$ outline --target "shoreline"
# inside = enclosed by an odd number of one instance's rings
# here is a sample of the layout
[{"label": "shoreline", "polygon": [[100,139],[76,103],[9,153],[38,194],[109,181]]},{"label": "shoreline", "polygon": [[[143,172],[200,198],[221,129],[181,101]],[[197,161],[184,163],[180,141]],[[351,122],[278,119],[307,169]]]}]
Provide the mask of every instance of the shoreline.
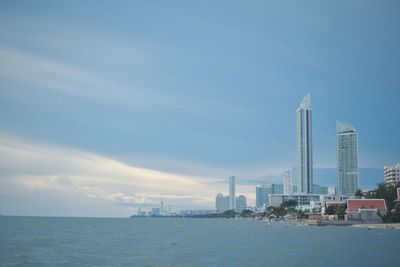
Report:
[{"label": "shoreline", "polygon": [[354,224],[349,227],[367,228],[372,229],[370,228],[385,229],[400,229],[400,223],[367,223],[363,224]]},{"label": "shoreline", "polygon": [[343,227],[343,226],[347,227],[362,228],[374,229],[372,228],[379,229],[400,229],[400,223],[361,223],[357,222],[341,221],[331,221],[311,220],[299,220],[290,222],[292,225],[313,226],[338,226]]}]

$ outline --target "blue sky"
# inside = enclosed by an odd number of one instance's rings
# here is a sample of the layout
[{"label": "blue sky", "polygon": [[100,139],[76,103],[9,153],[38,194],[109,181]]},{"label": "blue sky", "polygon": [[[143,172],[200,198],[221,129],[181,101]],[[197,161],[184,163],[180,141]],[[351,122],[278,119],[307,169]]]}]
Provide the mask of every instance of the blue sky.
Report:
[{"label": "blue sky", "polygon": [[[212,207],[215,194],[220,191],[227,193],[226,185],[217,182],[235,174],[243,185],[236,191],[248,195],[250,203],[254,200],[254,185],[245,181],[278,182],[284,169],[295,165],[295,111],[304,96],[310,91],[312,97],[315,181],[327,185],[335,184],[336,148],[335,123],[337,119],[355,126],[359,134],[359,164],[361,169],[360,184],[368,189],[383,178],[382,166],[400,161],[399,127],[400,65],[400,4],[395,1],[301,1],[202,1],[197,3],[185,1],[120,1],[116,4],[109,1],[1,1],[0,6],[0,95],[1,184],[4,190],[0,190],[0,213],[54,215],[126,216],[139,206],[150,208],[162,200],[177,208],[194,207]],[[47,199],[60,202],[65,212],[47,207]],[[144,177],[159,179],[160,189],[145,183]],[[102,173],[95,172],[99,165],[109,167]],[[88,206],[75,208],[77,198]]]}]

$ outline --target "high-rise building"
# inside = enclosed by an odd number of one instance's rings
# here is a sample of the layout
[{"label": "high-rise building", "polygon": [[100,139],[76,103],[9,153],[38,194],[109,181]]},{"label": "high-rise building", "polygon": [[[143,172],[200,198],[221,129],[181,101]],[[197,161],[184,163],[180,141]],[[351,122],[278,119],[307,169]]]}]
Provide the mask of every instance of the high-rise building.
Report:
[{"label": "high-rise building", "polygon": [[300,193],[312,193],[313,181],[313,164],[312,141],[312,118],[311,101],[310,94],[307,94],[301,103],[299,107],[296,112],[296,132],[297,140],[296,144],[297,148],[297,166],[298,186],[297,191]]},{"label": "high-rise building", "polygon": [[260,208],[264,206],[263,205],[267,204],[268,202],[269,186],[265,185],[260,185],[262,186],[256,187],[256,207]]},{"label": "high-rise building", "polygon": [[235,176],[231,176],[230,178],[229,176],[229,195],[230,201],[229,208],[233,210],[237,209],[236,208],[236,204],[235,197],[236,199],[235,192]]},{"label": "high-rise building", "polygon": [[400,182],[400,163],[397,164],[393,166],[384,166],[384,182],[387,184],[394,184]]},{"label": "high-rise building", "polygon": [[226,211],[230,209],[230,198],[229,196],[225,196],[221,193],[218,193],[215,200],[216,208],[219,211],[217,212],[222,212]]},{"label": "high-rise building", "polygon": [[240,196],[236,197],[236,210],[240,212],[241,211],[245,209],[247,209],[247,204],[246,197],[242,195],[238,195]]},{"label": "high-rise building", "polygon": [[338,168],[338,194],[345,195],[353,195],[359,187],[359,181],[358,158],[358,136],[356,131],[354,127],[350,125],[337,121],[336,127],[337,129],[337,162]]},{"label": "high-rise building", "polygon": [[293,181],[292,172],[290,168],[289,168],[285,170],[284,175],[283,193],[286,194],[292,194],[294,192],[293,189]]},{"label": "high-rise building", "polygon": [[328,194],[328,188],[327,186],[323,186],[316,184],[314,184],[313,187],[313,194]]},{"label": "high-rise building", "polygon": [[269,204],[268,201],[268,195],[271,194],[282,194],[283,192],[283,185],[281,184],[269,184],[267,185],[265,184],[258,187],[256,187],[256,207],[260,208],[264,206]]}]

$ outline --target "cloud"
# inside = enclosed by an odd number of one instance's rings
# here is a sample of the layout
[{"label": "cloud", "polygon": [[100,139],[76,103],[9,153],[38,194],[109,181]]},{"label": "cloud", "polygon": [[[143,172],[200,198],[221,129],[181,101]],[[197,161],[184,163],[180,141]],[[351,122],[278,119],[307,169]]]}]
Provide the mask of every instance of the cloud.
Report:
[{"label": "cloud", "polygon": [[[156,205],[162,200],[181,206],[194,207],[201,205],[209,207],[213,206],[214,196],[219,190],[223,189],[224,185],[215,185],[213,177],[194,176],[170,173],[128,165],[114,159],[96,154],[68,148],[28,142],[2,136],[0,140],[0,185],[0,194],[11,194],[18,188],[23,188],[24,192],[47,191],[56,191],[74,194],[79,193],[89,198],[101,199],[118,204],[141,205]],[[3,191],[3,187],[7,189],[7,192]]]},{"label": "cloud", "polygon": [[[207,99],[194,98],[183,94],[175,94],[171,91],[167,92],[125,83],[108,78],[108,72],[95,72],[59,61],[37,54],[20,50],[10,47],[0,45],[0,78],[3,83],[8,82],[15,86],[15,84],[20,85],[25,90],[52,91],[64,95],[73,96],[83,100],[97,102],[109,105],[118,105],[133,106],[143,109],[152,109],[156,108],[189,112],[189,113],[202,116],[212,116],[213,111],[241,114],[245,111],[236,106],[232,107],[224,103],[214,101]],[[0,91],[8,90],[9,86],[1,86]]]}]

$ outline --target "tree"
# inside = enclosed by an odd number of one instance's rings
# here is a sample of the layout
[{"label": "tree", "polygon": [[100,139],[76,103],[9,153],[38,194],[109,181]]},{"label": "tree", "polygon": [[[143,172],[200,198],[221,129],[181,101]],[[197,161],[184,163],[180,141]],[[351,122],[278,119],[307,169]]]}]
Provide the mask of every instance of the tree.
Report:
[{"label": "tree", "polygon": [[364,194],[362,190],[361,189],[357,189],[355,193],[355,196],[358,198],[360,198],[364,196]]},{"label": "tree", "polygon": [[344,219],[344,216],[347,208],[347,204],[343,203],[345,204],[339,204],[331,205],[326,208],[325,213],[327,215],[337,215],[339,219]]},{"label": "tree", "polygon": [[249,210],[250,209],[246,209],[242,211],[240,215],[240,217],[253,217],[254,215],[253,211]]},{"label": "tree", "polygon": [[236,214],[234,210],[228,210],[224,212],[221,214],[221,217],[226,218],[234,218]]},{"label": "tree", "polygon": [[272,214],[273,214],[277,217],[282,217],[287,214],[287,213],[284,207],[273,207],[272,210]]},{"label": "tree", "polygon": [[337,206],[338,205],[329,205],[325,210],[325,215],[334,215],[336,214]]},{"label": "tree", "polygon": [[290,200],[283,202],[281,205],[281,207],[293,207],[297,206],[297,201],[295,200]]},{"label": "tree", "polygon": [[337,204],[336,216],[337,214],[338,218],[343,220],[344,218],[345,213],[347,208],[347,204],[339,204],[338,206]]},{"label": "tree", "polygon": [[385,199],[388,211],[392,210],[393,209],[395,205],[394,200],[398,199],[397,198],[397,187],[400,187],[400,182],[397,184],[388,184],[382,183],[378,184],[378,189],[367,192],[366,197],[367,198],[371,199],[372,198]]}]

